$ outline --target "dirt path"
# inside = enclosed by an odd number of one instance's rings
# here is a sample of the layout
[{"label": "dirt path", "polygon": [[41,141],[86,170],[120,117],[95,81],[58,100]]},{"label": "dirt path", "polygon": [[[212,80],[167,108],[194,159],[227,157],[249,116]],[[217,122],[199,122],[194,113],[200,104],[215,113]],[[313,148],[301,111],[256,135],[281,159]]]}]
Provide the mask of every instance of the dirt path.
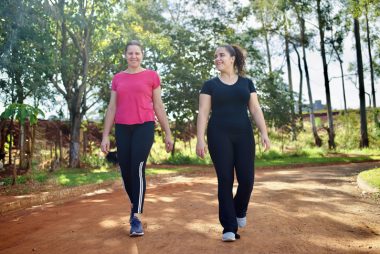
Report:
[{"label": "dirt path", "polygon": [[145,254],[232,253],[292,253],[380,253],[380,205],[369,199],[361,197],[361,191],[356,187],[355,176],[362,169],[375,167],[373,163],[363,163],[337,166],[286,169],[258,170],[256,174],[256,183],[249,210],[247,227],[239,231],[242,238],[233,243],[221,243],[221,228],[219,224],[216,194],[217,187],[213,169],[207,169],[202,173],[190,174],[152,181],[147,191],[144,216],[145,236],[138,238],[129,238],[128,233],[129,206],[123,189],[109,190],[105,193],[86,197],[61,205],[48,204],[44,206],[10,214],[0,218],[0,253],[59,253]]}]

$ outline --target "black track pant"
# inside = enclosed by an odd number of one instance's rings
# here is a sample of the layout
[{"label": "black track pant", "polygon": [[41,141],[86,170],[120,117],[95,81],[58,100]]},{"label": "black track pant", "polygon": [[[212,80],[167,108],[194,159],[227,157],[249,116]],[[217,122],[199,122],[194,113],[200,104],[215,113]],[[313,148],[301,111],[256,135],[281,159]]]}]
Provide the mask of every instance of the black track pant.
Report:
[{"label": "black track pant", "polygon": [[[242,218],[246,216],[247,209],[253,188],[254,180],[254,163],[255,149],[253,131],[248,131],[232,133],[213,126],[209,126],[207,131],[208,145],[211,157],[215,167],[218,180],[219,219],[223,229],[223,233],[228,232],[237,232],[238,228],[236,217]],[[236,194],[233,198],[234,169],[235,168],[238,185]]]},{"label": "black track pant", "polygon": [[144,197],[146,188],[145,171],[145,167],[148,156],[154,140],[154,122],[146,122],[142,124],[127,125],[123,124],[116,124],[115,129],[117,149],[117,154],[121,173],[126,191],[133,206],[132,211],[134,213],[143,213]]}]

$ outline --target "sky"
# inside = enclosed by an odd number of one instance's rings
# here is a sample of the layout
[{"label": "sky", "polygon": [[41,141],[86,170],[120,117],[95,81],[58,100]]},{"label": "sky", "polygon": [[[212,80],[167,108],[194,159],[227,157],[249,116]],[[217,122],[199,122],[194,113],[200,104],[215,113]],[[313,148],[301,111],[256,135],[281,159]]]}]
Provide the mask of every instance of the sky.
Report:
[{"label": "sky", "polygon": [[[324,81],[322,59],[319,51],[315,50],[316,51],[306,51],[309,68],[311,87],[313,100],[321,100],[323,104],[326,104],[326,98]],[[344,109],[344,104],[342,84],[339,63],[336,61],[330,61],[328,67],[330,82],[331,101],[333,109]],[[360,107],[359,95],[357,76],[352,74],[351,79],[347,76],[345,79],[346,98],[347,108],[355,109]],[[354,73],[348,73],[349,63],[356,63],[356,51],[353,47],[355,46],[355,41],[352,34],[347,37],[344,43],[343,67],[345,75]],[[291,55],[293,86],[295,91],[299,93],[299,75],[297,63],[297,55],[293,52]],[[364,74],[365,80],[365,91],[371,94],[370,75],[369,71]],[[282,58],[280,59],[276,59],[275,63],[278,66],[285,64],[284,72],[284,79],[287,83],[287,71],[286,64]],[[363,46],[363,41],[362,46],[363,61],[364,65],[369,65],[367,48]],[[379,101],[380,96],[379,81],[375,79],[376,100]],[[303,97],[308,103],[307,87],[306,85],[305,74],[304,75]],[[366,98],[366,106],[369,106],[369,100],[367,95]],[[302,58],[302,52],[300,52],[301,56]]]}]

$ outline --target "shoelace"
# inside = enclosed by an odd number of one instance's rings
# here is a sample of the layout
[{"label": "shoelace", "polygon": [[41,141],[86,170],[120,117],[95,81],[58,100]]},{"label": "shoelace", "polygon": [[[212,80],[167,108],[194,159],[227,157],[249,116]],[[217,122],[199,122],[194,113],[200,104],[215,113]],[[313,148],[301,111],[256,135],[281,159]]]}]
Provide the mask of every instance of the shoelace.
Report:
[{"label": "shoelace", "polygon": [[135,218],[132,218],[131,222],[131,226],[133,226],[138,227],[141,222],[140,221],[137,217],[133,217]]}]

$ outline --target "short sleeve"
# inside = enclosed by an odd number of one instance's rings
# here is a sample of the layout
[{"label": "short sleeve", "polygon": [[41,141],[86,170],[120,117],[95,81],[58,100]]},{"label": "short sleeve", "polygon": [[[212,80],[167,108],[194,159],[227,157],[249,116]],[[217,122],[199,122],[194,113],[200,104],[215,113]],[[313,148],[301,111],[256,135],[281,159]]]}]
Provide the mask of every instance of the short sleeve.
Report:
[{"label": "short sleeve", "polygon": [[160,77],[159,77],[158,73],[154,71],[153,74],[153,89],[155,89],[161,85]]},{"label": "short sleeve", "polygon": [[117,84],[115,76],[114,76],[112,80],[111,87],[111,88],[113,91],[117,91]]},{"label": "short sleeve", "polygon": [[200,92],[202,94],[212,95],[212,87],[211,82],[207,81],[206,81],[203,85]]},{"label": "short sleeve", "polygon": [[248,79],[248,84],[250,93],[255,93],[256,91],[256,89],[251,79]]}]

